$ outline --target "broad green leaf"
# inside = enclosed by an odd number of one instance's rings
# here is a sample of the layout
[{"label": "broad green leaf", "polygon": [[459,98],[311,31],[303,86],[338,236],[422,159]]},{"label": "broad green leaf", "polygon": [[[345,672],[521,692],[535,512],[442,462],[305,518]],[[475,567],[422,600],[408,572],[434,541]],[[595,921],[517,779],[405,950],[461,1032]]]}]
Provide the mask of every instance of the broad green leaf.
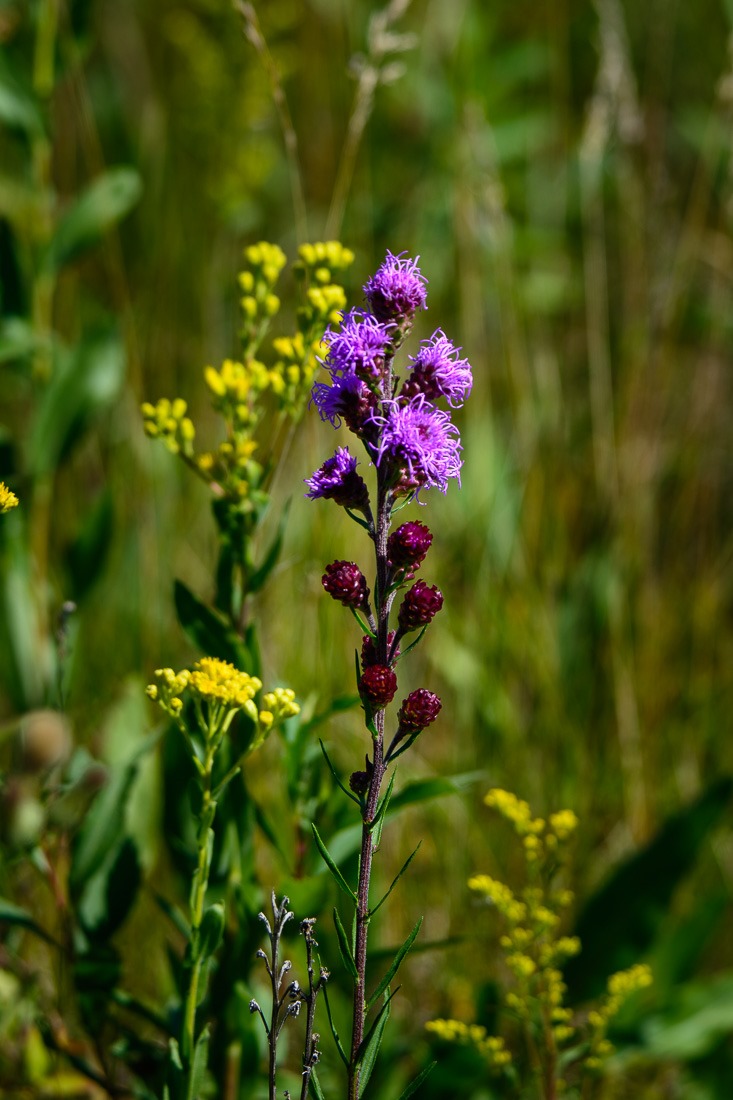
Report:
[{"label": "broad green leaf", "polygon": [[55,944],[55,940],[44,928],[37,923],[31,914],[21,907],[4,898],[0,898],[0,923],[5,923],[26,928],[50,943]]},{"label": "broad green leaf", "polygon": [[321,855],[333,878],[345,893],[355,902],[356,897],[353,891],[349,886],[325,845],[321,838],[315,825],[313,823],[311,826],[315,842]]},{"label": "broad green leaf", "polygon": [[41,399],[29,437],[28,456],[29,465],[37,475],[50,473],[79,440],[93,418],[112,405],[120,390],[125,374],[125,351],[116,331],[107,329],[84,339],[73,351],[55,355],[54,373]]},{"label": "broad green leaf", "polygon": [[93,940],[107,940],[123,923],[134,903],[141,879],[140,863],[136,846],[131,837],[125,836],[110,852],[95,873],[86,880],[76,899],[76,910],[79,921],[88,937]]},{"label": "broad green leaf", "polygon": [[333,908],[333,919],[337,935],[340,954],[345,967],[354,981],[358,981],[358,971],[353,956],[352,951],[337,908]]},{"label": "broad green leaf", "polygon": [[390,967],[369,999],[367,1006],[368,1011],[374,1006],[381,995],[386,991],[411,947],[418,934],[424,917],[420,917],[406,939],[397,952]]},{"label": "broad green leaf", "polygon": [[291,500],[287,499],[283,507],[276,534],[268,549],[262,562],[247,580],[247,589],[250,594],[256,594],[264,585],[278,561],[282,548],[284,535],[291,504]]},{"label": "broad green leaf", "polygon": [[68,548],[66,556],[68,569],[71,576],[71,594],[76,601],[81,601],[99,577],[104,566],[113,535],[114,510],[112,496],[109,490],[105,490],[87,512],[85,520],[75,540]]},{"label": "broad green leaf", "polygon": [[84,885],[97,871],[125,836],[125,807],[142,758],[155,747],[161,736],[156,733],[147,737],[132,755],[126,764],[118,769],[104,789],[100,792],[88,813],[74,843],[69,874],[69,884],[72,895],[78,897]]},{"label": "broad green leaf", "polygon": [[686,984],[677,990],[662,1013],[650,1016],[642,1022],[641,1031],[644,1046],[654,1057],[682,1061],[701,1058],[712,1051],[725,1037],[733,1034],[733,975],[729,972],[704,981]]},{"label": "broad green leaf", "polygon": [[415,856],[420,849],[422,841],[420,841],[403,865],[393,880],[390,886],[378,903],[374,907],[370,909],[369,916],[373,916],[389,897],[399,880],[404,874]]},{"label": "broad green leaf", "polygon": [[189,639],[203,655],[214,657],[229,662],[238,668],[246,668],[243,650],[235,634],[224,620],[195,596],[182,581],[176,580],[174,587],[174,601],[179,622]]},{"label": "broad green leaf", "polygon": [[2,68],[0,72],[0,123],[11,129],[21,130],[27,134],[34,136],[41,133],[43,129],[42,118],[37,104],[31,96]]},{"label": "broad green leaf", "polygon": [[733,792],[733,780],[726,777],[714,783],[693,803],[668,819],[654,839],[622,864],[590,899],[579,917],[575,931],[582,944],[581,952],[568,962],[564,970],[571,1004],[602,994],[609,975],[637,963],[652,947],[667,916],[672,893],[692,867],[702,845],[723,814]]},{"label": "broad green leaf", "polygon": [[397,1100],[408,1100],[416,1092],[419,1087],[427,1078],[438,1063],[434,1061],[427,1065],[423,1070],[403,1091]]},{"label": "broad green leaf", "polygon": [[142,184],[139,174],[129,167],[117,167],[107,171],[91,183],[66,212],[60,220],[48,249],[45,262],[48,269],[56,270],[99,242],[107,231],[128,214],[138,201],[142,192]]}]

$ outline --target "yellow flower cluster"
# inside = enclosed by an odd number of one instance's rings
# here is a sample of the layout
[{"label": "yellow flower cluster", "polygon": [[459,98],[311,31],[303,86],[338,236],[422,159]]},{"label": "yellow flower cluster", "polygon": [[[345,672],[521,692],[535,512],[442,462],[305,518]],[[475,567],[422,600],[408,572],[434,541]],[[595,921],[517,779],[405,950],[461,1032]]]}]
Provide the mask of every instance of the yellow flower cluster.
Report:
[{"label": "yellow flower cluster", "polygon": [[148,436],[161,439],[171,453],[189,456],[193,453],[193,441],[195,437],[195,429],[192,421],[187,415],[187,404],[182,398],[177,398],[172,401],[164,397],[154,405],[148,402],[144,403],[141,407],[145,431]]},{"label": "yellow flower cluster", "polygon": [[585,1065],[588,1070],[597,1071],[602,1067],[603,1060],[613,1053],[614,1047],[607,1037],[607,1033],[610,1022],[617,1014],[627,999],[640,990],[652,984],[653,978],[650,967],[645,964],[636,964],[628,969],[611,975],[607,984],[607,995],[600,1007],[588,1013],[588,1025],[591,1030],[589,1053],[585,1060]]},{"label": "yellow flower cluster", "polygon": [[8,511],[17,506],[19,502],[17,496],[9,489],[7,487],[4,482],[0,482],[0,514]]},{"label": "yellow flower cluster", "polygon": [[550,815],[548,823],[542,818],[535,818],[528,803],[510,792],[497,788],[489,791],[484,800],[485,804],[496,811],[512,825],[516,833],[522,840],[527,860],[539,862],[543,860],[546,852],[554,852],[572,836],[578,825],[578,819],[572,810],[562,810]]},{"label": "yellow flower cluster", "polygon": [[457,1020],[449,1019],[436,1019],[427,1022],[425,1026],[427,1031],[435,1035],[438,1039],[448,1042],[460,1043],[474,1046],[477,1051],[485,1057],[493,1070],[499,1071],[511,1063],[511,1054],[506,1048],[503,1038],[489,1035],[484,1027],[474,1024],[469,1025]]},{"label": "yellow flower cluster", "polygon": [[185,693],[189,691],[200,715],[201,702],[208,706],[208,719],[199,718],[200,730],[208,737],[216,737],[226,731],[237,710],[244,710],[257,729],[249,751],[260,745],[272,728],[300,711],[292,689],[277,688],[265,694],[262,700],[263,708],[259,711],[254,701],[262,686],[261,680],[235,668],[232,664],[216,658],[204,657],[195,664],[193,670],[183,669],[177,673],[169,668],[155,670],[155,683],[149,685],[146,690],[148,697],[159,703],[162,709],[181,725]]},{"label": "yellow flower cluster", "polygon": [[302,245],[293,270],[301,286],[303,305],[296,311],[297,330],[292,336],[279,336],[272,341],[273,354],[263,361],[259,352],[272,320],[281,307],[275,288],[287,258],[278,246],[264,241],[250,246],[243,251],[248,268],[240,273],[242,324],[240,358],[226,358],[219,368],[208,365],[203,374],[213,407],[224,420],[226,439],[215,449],[195,455],[193,448],[195,428],[186,411],[186,403],[179,398],[141,406],[147,435],[161,439],[172,452],[180,454],[219,496],[229,498],[239,509],[252,510],[255,489],[260,487],[264,470],[269,468],[267,456],[260,464],[251,459],[257,444],[253,438],[269,403],[282,415],[298,420],[304,409],[324,348],[322,340],[326,325],[338,323],[347,301],[344,290],[333,278],[353,262],[353,253],[336,241]]}]

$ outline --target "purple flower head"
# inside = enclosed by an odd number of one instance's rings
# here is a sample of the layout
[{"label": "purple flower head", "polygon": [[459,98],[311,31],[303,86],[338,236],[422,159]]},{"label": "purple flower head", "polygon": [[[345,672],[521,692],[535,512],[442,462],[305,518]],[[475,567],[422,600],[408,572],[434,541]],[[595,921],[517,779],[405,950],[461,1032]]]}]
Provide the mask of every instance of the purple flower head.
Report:
[{"label": "purple flower head", "polygon": [[372,415],[371,420],[380,430],[380,438],[375,450],[375,461],[380,468],[385,462],[391,468],[396,486],[418,491],[435,485],[445,494],[449,478],[456,478],[460,485],[461,447],[458,430],[451,422],[448,414],[430,405],[424,395],[420,394],[404,405],[397,401],[385,402],[389,409],[386,416]]},{"label": "purple flower head", "polygon": [[398,738],[411,734],[419,733],[436,719],[442,707],[441,699],[435,694],[426,689],[419,689],[410,693],[407,698],[403,701],[398,714],[399,727]]},{"label": "purple flower head", "polygon": [[334,376],[355,375],[367,382],[372,382],[382,377],[386,353],[392,342],[392,325],[382,323],[369,313],[355,308],[343,315],[340,330],[327,329],[322,340],[328,347],[325,365]]},{"label": "purple flower head", "polygon": [[338,560],[326,566],[326,571],[322,578],[323,587],[327,593],[347,607],[357,609],[367,609],[369,592],[366,579],[357,565],[352,562]]},{"label": "purple flower head", "polygon": [[[363,670],[371,665],[379,663],[375,646],[374,641],[369,635],[365,635],[362,640],[361,661]],[[400,652],[399,645],[394,646],[396,636],[395,631],[388,631],[387,647],[389,656],[389,665],[392,666],[400,656]]]},{"label": "purple flower head", "polygon": [[363,287],[364,293],[372,311],[379,320],[385,322],[394,322],[401,326],[405,321],[410,322],[419,308],[426,308],[426,280],[422,275],[417,265],[417,260],[401,258],[406,254],[401,253],[396,256],[387,250],[385,261]]},{"label": "purple flower head", "polygon": [[402,575],[401,580],[411,579],[415,571],[422,563],[432,543],[432,534],[426,525],[416,521],[409,521],[401,526],[389,536],[387,543],[387,552],[389,564],[395,572]]},{"label": "purple flower head", "polygon": [[398,621],[400,636],[418,629],[429,624],[443,606],[443,594],[436,586],[430,586],[423,580],[418,580],[408,591],[404,597],[398,613]]},{"label": "purple flower head", "polygon": [[429,340],[424,341],[417,356],[412,357],[412,374],[402,388],[401,397],[409,399],[422,392],[430,402],[443,396],[451,407],[457,407],[463,404],[472,389],[472,374],[470,365],[467,360],[458,358],[460,349],[455,347],[439,328]]},{"label": "purple flower head", "polygon": [[364,702],[373,710],[382,709],[392,701],[397,689],[397,678],[394,672],[386,666],[375,664],[367,666],[359,681],[359,691]]},{"label": "purple flower head", "polygon": [[362,510],[368,507],[369,497],[366,484],[360,475],[356,473],[357,459],[349,453],[348,448],[338,448],[333,456],[324,463],[306,482],[309,487],[308,497],[312,499],[333,499],[338,504],[349,508]]},{"label": "purple flower head", "polygon": [[332,384],[317,382],[313,384],[312,401],[318,409],[322,420],[327,420],[335,427],[339,427],[343,419],[349,429],[357,435],[362,435],[367,421],[376,407],[377,402],[369,387],[353,373],[345,373],[339,376],[334,375]]}]

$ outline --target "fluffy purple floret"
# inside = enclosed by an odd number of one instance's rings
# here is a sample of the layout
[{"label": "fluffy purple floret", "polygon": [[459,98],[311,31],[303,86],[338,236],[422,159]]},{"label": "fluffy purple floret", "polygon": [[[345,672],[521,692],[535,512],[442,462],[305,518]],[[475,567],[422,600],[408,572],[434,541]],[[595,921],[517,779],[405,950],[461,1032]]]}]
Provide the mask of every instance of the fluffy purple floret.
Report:
[{"label": "fluffy purple floret", "polygon": [[413,397],[423,392],[428,400],[433,401],[440,397],[444,397],[450,406],[455,407],[462,405],[470,393],[472,386],[472,372],[468,360],[459,358],[459,350],[445,335],[439,328],[429,340],[423,342],[417,355],[412,358],[412,374],[403,387],[403,397]]},{"label": "fluffy purple floret", "polygon": [[369,389],[354,373],[345,373],[341,375],[332,375],[332,384],[315,382],[312,391],[312,401],[317,407],[322,420],[327,420],[335,427],[339,427],[343,417],[351,428],[351,421],[357,416],[359,409],[363,408],[364,413],[368,412],[371,403]]},{"label": "fluffy purple floret", "polygon": [[338,448],[332,457],[326,460],[323,464],[306,482],[310,491],[305,495],[311,499],[333,499],[336,503],[347,507],[358,508],[366,507],[368,500],[368,492],[366,484],[356,471],[357,461],[356,457],[351,455],[348,448]]},{"label": "fluffy purple floret", "polygon": [[367,380],[380,378],[384,368],[385,355],[392,341],[391,325],[382,323],[369,313],[356,308],[344,314],[339,330],[327,329],[322,340],[328,347],[325,365],[335,377],[353,373]]},{"label": "fluffy purple floret", "polygon": [[402,252],[396,256],[387,250],[385,261],[363,287],[366,298],[375,316],[381,321],[403,322],[411,320],[417,310],[426,307],[426,280],[417,266],[417,259],[401,258],[406,255]]},{"label": "fluffy purple floret", "polygon": [[371,422],[379,428],[379,442],[375,449],[375,462],[380,466],[386,462],[393,468],[397,478],[418,490],[436,486],[445,494],[449,478],[455,478],[460,485],[461,447],[459,432],[446,413],[429,404],[421,393],[406,404],[396,401],[388,402],[387,416],[372,416]]}]

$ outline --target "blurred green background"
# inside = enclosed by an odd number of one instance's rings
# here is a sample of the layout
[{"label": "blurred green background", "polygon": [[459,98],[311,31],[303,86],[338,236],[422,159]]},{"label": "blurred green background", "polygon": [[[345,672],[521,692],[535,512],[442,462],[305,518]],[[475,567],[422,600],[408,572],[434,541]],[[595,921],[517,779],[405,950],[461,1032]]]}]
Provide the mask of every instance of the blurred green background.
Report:
[{"label": "blurred green background", "polygon": [[[410,776],[479,774],[462,794],[403,815],[387,859],[399,867],[416,836],[425,842],[381,935],[397,943],[424,910],[427,941],[475,931],[482,939],[413,961],[401,1000],[405,1035],[436,1013],[473,1018],[476,987],[493,976],[489,922],[471,906],[465,881],[474,870],[511,875],[511,858],[479,801],[489,785],[510,788],[542,812],[568,805],[582,819],[573,882],[582,901],[615,864],[651,840],[667,818],[733,769],[733,379],[731,375],[733,254],[733,5],[727,0],[681,2],[412,0],[391,30],[411,38],[392,43],[370,100],[369,4],[358,0],[268,0],[256,8],[269,56],[246,38],[241,14],[223,0],[2,0],[0,6],[0,473],[22,504],[1,521],[0,719],[5,757],[24,712],[58,704],[59,679],[74,740],[109,759],[111,716],[137,695],[155,667],[190,662],[192,651],[174,616],[173,579],[208,595],[216,540],[205,488],[141,431],[140,401],[184,396],[202,435],[214,430],[200,370],[237,350],[237,274],[245,244],[272,239],[293,256],[300,240],[337,236],[357,254],[346,285],[353,303],[387,249],[418,255],[429,284],[429,311],[418,320],[416,338],[442,327],[470,359],[476,380],[470,402],[457,416],[465,447],[463,486],[411,509],[436,535],[424,576],[445,593],[445,609],[409,668],[410,687],[429,686],[443,697],[444,713],[410,755]],[[311,413],[299,428],[276,480],[276,500],[293,499],[282,562],[258,604],[266,676],[321,704],[352,690],[353,621],[323,596],[319,578],[327,561],[363,554],[358,531],[330,506],[304,500],[302,482],[341,439]],[[733,857],[730,830],[715,833],[671,898],[671,926],[711,911],[684,978],[733,968],[729,905]],[[722,1021],[688,1066],[646,1070],[626,1095],[724,1097],[733,997],[729,990]],[[53,230],[91,182],[116,167],[103,218],[64,250]],[[47,393],[49,332],[106,365],[92,381]],[[303,223],[272,89],[270,63],[280,75],[291,113],[307,224]],[[354,712],[327,727],[333,755],[346,772],[359,764],[363,734]],[[252,765],[251,784],[277,813],[277,740]],[[75,600],[59,677],[53,639],[64,600]],[[360,143],[351,107],[360,87],[366,124]],[[51,25],[44,77],[43,20]]]}]

